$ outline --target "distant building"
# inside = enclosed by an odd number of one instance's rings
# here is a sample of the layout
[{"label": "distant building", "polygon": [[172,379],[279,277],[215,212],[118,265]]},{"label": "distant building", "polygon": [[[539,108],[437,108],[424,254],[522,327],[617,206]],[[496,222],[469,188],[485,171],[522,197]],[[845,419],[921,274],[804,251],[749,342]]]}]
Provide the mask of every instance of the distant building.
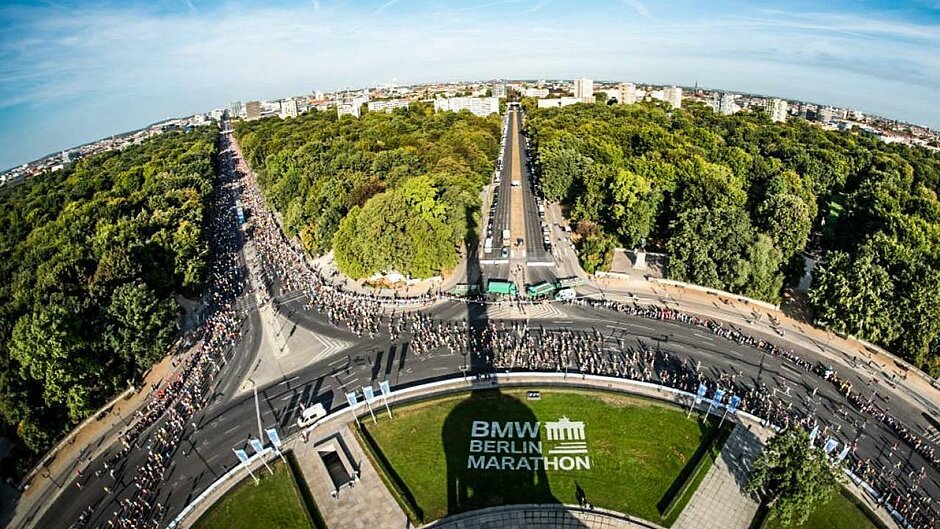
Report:
[{"label": "distant building", "polygon": [[357,118],[361,117],[361,104],[354,101],[352,102],[336,102],[336,108],[338,117],[341,117],[347,115],[353,116]]},{"label": "distant building", "polygon": [[503,98],[507,97],[507,89],[505,84],[501,83],[496,83],[491,86],[491,93],[492,97]]},{"label": "distant building", "polygon": [[61,156],[61,160],[63,164],[67,164],[67,163],[71,162],[71,153],[67,150],[63,150]]},{"label": "distant building", "polygon": [[245,107],[241,101],[235,101],[230,104],[229,111],[231,118],[240,118],[245,117]]},{"label": "distant building", "polygon": [[637,102],[636,86],[632,83],[619,83],[618,88],[619,94],[618,101],[623,104],[633,104]]},{"label": "distant building", "polygon": [[681,87],[677,87],[674,85],[670,87],[665,87],[663,90],[663,100],[670,104],[672,108],[676,109],[681,108],[682,96],[683,91]]},{"label": "distant building", "polygon": [[594,102],[593,87],[593,82],[591,79],[583,78],[574,80],[574,97],[579,99],[586,103],[590,103]]},{"label": "distant building", "polygon": [[524,97],[539,98],[546,98],[549,94],[549,89],[545,88],[526,88],[524,92]]},{"label": "distant building", "polygon": [[817,120],[822,123],[827,124],[831,122],[837,115],[838,111],[830,106],[825,107],[820,107],[817,116]]},{"label": "distant building", "polygon": [[737,95],[730,93],[723,93],[718,101],[717,110],[720,114],[729,115],[736,113],[739,109],[739,108],[735,102]]},{"label": "distant building", "polygon": [[398,108],[407,108],[411,101],[404,99],[391,99],[387,100],[371,101],[366,105],[369,112],[384,112],[389,113]]},{"label": "distant building", "polygon": [[245,116],[247,120],[260,119],[262,112],[262,107],[261,102],[257,101],[250,101],[245,104]]},{"label": "distant building", "polygon": [[297,103],[292,99],[288,99],[280,102],[280,108],[279,117],[284,118],[290,118],[297,117],[298,113]]},{"label": "distant building", "polygon": [[584,102],[581,98],[573,97],[561,97],[563,98],[543,99],[539,99],[537,104],[538,108],[558,108],[575,104]]},{"label": "distant building", "polygon": [[478,116],[484,117],[494,113],[499,113],[499,100],[495,97],[481,97],[477,98],[471,97],[454,97],[450,98],[439,98],[434,101],[435,107],[435,111],[449,111],[458,112],[463,110],[467,110]]},{"label": "distant building", "polygon": [[768,99],[765,107],[770,116],[771,120],[774,122],[783,122],[787,121],[788,107],[787,101],[777,98]]}]

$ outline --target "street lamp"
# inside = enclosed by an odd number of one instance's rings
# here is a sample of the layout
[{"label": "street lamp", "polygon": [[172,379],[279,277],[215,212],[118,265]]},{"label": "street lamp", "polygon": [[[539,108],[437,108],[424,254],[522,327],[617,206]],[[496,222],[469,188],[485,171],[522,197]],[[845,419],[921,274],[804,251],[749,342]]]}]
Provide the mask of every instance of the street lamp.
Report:
[{"label": "street lamp", "polygon": [[257,390],[257,386],[255,382],[251,377],[247,380],[252,383],[253,392],[258,426],[259,435],[258,438],[261,439],[264,434],[262,424],[260,412],[260,408]]}]

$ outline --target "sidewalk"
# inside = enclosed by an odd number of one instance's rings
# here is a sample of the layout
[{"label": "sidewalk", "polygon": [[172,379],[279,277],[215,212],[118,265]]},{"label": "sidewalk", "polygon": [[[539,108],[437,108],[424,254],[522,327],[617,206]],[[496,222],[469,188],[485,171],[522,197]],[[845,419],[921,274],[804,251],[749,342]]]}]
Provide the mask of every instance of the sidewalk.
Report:
[{"label": "sidewalk", "polygon": [[674,529],[747,529],[753,520],[759,505],[758,501],[743,492],[743,487],[747,480],[754,460],[761,450],[764,443],[772,433],[755,425],[745,426],[739,423],[735,427],[722,450],[718,459],[709,471],[673,526]]},{"label": "sidewalk", "polygon": [[[293,449],[302,474],[324,521],[330,529],[361,529],[384,528],[396,529],[410,527],[407,517],[389,492],[369,460],[362,451],[353,433],[347,426],[344,418],[331,424],[332,428],[315,431],[309,442],[302,442],[300,437],[294,439]],[[332,482],[324,463],[318,453],[318,447],[325,447],[329,443],[349,455],[350,463],[360,471],[360,478],[351,485],[342,486],[334,498]]]}]

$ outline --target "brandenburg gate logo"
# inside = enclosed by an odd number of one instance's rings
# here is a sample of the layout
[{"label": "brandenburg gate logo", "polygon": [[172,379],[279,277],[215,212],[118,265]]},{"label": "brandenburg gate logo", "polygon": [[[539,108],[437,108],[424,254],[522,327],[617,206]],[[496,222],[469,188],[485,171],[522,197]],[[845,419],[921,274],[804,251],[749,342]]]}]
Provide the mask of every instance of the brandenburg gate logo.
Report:
[{"label": "brandenburg gate logo", "polygon": [[547,440],[558,442],[553,447],[549,449],[549,454],[585,454],[588,452],[585,437],[585,427],[583,421],[570,421],[567,417],[563,417],[557,421],[545,423]]}]

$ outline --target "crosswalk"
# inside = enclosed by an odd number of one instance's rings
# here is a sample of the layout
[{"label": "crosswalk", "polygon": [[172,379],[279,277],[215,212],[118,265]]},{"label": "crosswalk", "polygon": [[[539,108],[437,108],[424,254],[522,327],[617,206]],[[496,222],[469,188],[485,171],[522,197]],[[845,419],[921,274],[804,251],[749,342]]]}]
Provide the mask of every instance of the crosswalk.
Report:
[{"label": "crosswalk", "polygon": [[935,426],[930,426],[926,431],[924,437],[927,441],[936,445],[940,445],[940,430]]},{"label": "crosswalk", "polygon": [[535,319],[540,319],[563,318],[567,317],[567,313],[559,308],[557,303],[540,303],[542,304],[524,305],[522,309],[515,305],[490,305],[487,309],[487,317],[490,319],[520,319],[524,318]]}]

